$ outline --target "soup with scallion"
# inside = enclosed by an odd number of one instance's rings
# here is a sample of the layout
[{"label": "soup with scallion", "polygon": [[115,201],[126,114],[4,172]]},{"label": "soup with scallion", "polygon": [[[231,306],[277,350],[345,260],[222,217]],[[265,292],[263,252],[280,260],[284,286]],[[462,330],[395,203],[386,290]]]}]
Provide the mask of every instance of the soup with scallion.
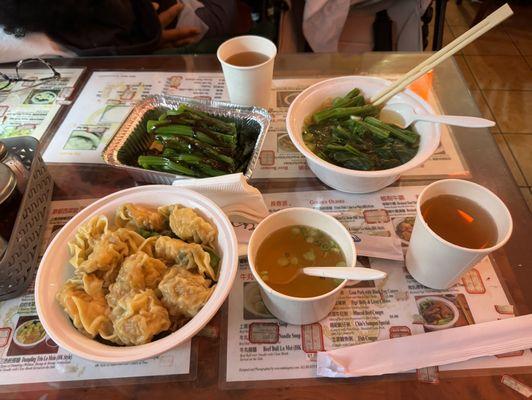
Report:
[{"label": "soup with scallion", "polygon": [[282,228],[270,234],[261,244],[258,250],[255,263],[257,271],[265,283],[273,289],[283,294],[295,297],[315,297],[329,292],[340,284],[342,280],[309,276],[297,272],[302,268],[314,266],[346,266],[346,258],[338,244],[327,234],[319,229],[302,225],[295,225]]}]

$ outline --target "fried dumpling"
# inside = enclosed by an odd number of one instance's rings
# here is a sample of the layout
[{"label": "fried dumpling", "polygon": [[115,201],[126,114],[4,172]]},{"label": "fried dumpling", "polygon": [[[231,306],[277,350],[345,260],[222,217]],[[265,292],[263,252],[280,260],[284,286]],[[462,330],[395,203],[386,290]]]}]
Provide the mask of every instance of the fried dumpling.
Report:
[{"label": "fried dumpling", "polygon": [[184,268],[178,267],[171,267],[159,284],[159,289],[162,294],[162,301],[171,316],[184,316],[191,318],[196,315],[208,300],[215,286],[209,287],[211,282],[201,275],[192,273]]},{"label": "fried dumpling", "polygon": [[104,338],[108,338],[112,337],[114,333],[113,325],[110,318],[110,310],[103,296],[92,296],[85,292],[83,282],[78,279],[69,279],[63,286],[56,296],[59,303],[70,317],[75,327],[86,336],[93,338],[98,334]]},{"label": "fried dumpling", "polygon": [[105,292],[103,287],[104,281],[98,277],[94,274],[82,274],[82,281],[84,290],[89,296],[94,297],[101,297],[105,295]]},{"label": "fried dumpling", "polygon": [[175,239],[165,236],[159,236],[155,242],[155,253],[156,257],[164,260],[170,265],[176,265],[190,270],[191,269],[197,268],[200,274],[205,274],[212,279],[216,280],[214,271],[210,264],[210,256],[199,244],[193,243],[187,243],[179,239]]},{"label": "fried dumpling", "polygon": [[152,236],[146,239],[145,239],[143,243],[139,246],[139,251],[142,251],[151,257],[155,257],[155,243],[157,239],[160,236]]},{"label": "fried dumpling", "polygon": [[155,231],[160,232],[166,230],[168,227],[167,218],[155,210],[144,206],[128,203],[119,207],[116,213],[115,222],[117,226],[124,227],[130,227],[137,230],[142,229],[148,231]]},{"label": "fried dumpling", "polygon": [[68,246],[71,256],[70,262],[74,267],[78,267],[84,260],[86,260],[93,250],[95,242],[99,240],[108,230],[108,219],[104,216],[96,216],[80,227],[72,240],[68,242]]},{"label": "fried dumpling", "polygon": [[111,316],[114,324],[116,336],[120,342],[126,345],[140,345],[150,342],[154,336],[169,329],[171,324],[168,313],[156,296],[153,290],[148,289],[130,293],[124,296],[119,299],[117,305],[113,310]]},{"label": "fried dumpling", "polygon": [[199,215],[191,208],[183,207],[176,205],[174,206],[162,207],[158,210],[163,214],[168,214],[170,228],[177,237],[185,241],[201,244],[211,247],[213,247],[217,234],[216,228]]},{"label": "fried dumpling", "polygon": [[143,242],[144,238],[130,229],[120,228],[113,232],[110,231],[101,236],[100,240],[95,243],[93,250],[86,260],[82,261],[77,268],[78,273],[95,273],[99,278],[103,280],[105,288],[116,278],[120,264],[124,258],[137,251],[139,247]]},{"label": "fried dumpling", "polygon": [[161,261],[151,257],[142,251],[138,251],[124,260],[114,283],[110,285],[109,292],[106,297],[108,303],[111,307],[115,307],[118,303],[118,299],[131,292],[147,289],[156,289],[167,269],[166,265]]}]

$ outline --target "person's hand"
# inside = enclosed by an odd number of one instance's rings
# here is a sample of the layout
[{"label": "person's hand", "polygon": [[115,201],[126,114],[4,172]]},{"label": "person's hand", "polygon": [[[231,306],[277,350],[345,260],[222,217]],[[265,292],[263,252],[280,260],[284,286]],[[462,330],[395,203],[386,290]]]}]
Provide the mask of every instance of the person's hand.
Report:
[{"label": "person's hand", "polygon": [[[196,37],[199,33],[197,29],[193,28],[174,28],[166,29],[171,22],[179,16],[184,7],[182,3],[177,3],[159,14],[159,19],[161,24],[162,30],[160,45],[162,47],[175,47],[184,46],[195,42]],[[152,3],[157,10],[158,7],[158,3]]]}]

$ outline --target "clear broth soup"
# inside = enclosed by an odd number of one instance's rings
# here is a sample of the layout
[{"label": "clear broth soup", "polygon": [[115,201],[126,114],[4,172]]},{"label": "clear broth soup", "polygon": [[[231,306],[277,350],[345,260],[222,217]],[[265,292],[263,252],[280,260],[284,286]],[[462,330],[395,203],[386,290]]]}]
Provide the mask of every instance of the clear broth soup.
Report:
[{"label": "clear broth soup", "polygon": [[298,275],[298,270],[306,267],[317,266],[346,266],[346,258],[338,244],[326,233],[318,229],[302,225],[295,225],[282,228],[272,233],[261,243],[256,256],[256,270],[267,285],[279,292],[286,295],[305,298],[318,296],[330,292],[340,284],[342,280],[309,276],[302,273]]}]

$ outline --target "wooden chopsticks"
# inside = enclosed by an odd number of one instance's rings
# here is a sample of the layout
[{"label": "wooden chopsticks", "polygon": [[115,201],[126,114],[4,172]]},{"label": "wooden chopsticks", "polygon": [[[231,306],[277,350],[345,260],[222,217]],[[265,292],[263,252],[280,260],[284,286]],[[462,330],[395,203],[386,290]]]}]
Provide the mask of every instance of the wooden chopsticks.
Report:
[{"label": "wooden chopsticks", "polygon": [[371,103],[377,106],[384,103],[411,83],[466,46],[513,14],[513,12],[507,3],[506,3],[483,20],[440,50],[408,72],[397,81],[375,96],[371,99]]}]

